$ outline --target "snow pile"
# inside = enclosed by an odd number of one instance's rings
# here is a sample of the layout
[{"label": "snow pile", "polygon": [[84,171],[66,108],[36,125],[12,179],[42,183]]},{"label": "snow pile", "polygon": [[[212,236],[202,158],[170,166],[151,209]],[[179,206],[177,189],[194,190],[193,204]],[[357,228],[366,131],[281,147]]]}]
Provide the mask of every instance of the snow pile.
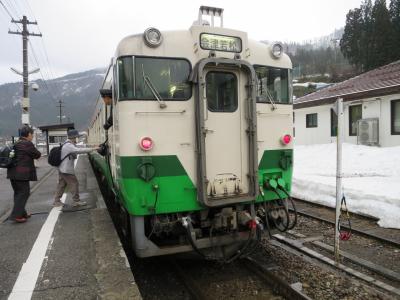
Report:
[{"label": "snow pile", "polygon": [[[400,147],[380,148],[349,144],[343,144],[343,162],[342,166],[343,174],[343,186],[348,208],[352,212],[370,215],[380,219],[378,223],[381,227],[394,228],[400,229]],[[336,144],[323,144],[319,145],[296,146],[294,152],[294,166],[292,196],[298,198],[334,207],[336,200]]]}]

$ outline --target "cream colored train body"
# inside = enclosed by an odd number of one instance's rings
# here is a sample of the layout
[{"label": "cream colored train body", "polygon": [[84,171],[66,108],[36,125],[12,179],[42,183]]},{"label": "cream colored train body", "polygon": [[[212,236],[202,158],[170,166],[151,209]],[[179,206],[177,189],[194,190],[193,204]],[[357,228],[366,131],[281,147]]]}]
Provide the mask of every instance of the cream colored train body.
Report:
[{"label": "cream colored train body", "polygon": [[[227,239],[221,244],[228,244],[241,239],[247,223],[252,220],[258,222],[257,209],[267,203],[287,196],[270,185],[277,181],[286,191],[290,191],[292,167],[292,119],[291,62],[280,44],[267,44],[249,39],[246,32],[204,24],[203,15],[222,16],[222,10],[202,7],[199,19],[189,30],[175,31],[159,31],[154,29],[124,38],[119,44],[107,72],[102,89],[112,89],[114,103],[107,107],[99,97],[89,130],[88,141],[94,145],[108,141],[108,154],[102,159],[96,155],[92,159],[100,172],[109,173],[107,183],[115,195],[125,214],[134,250],[138,256],[149,256],[188,251],[194,248],[179,237],[179,225],[188,228],[184,218],[190,217],[190,225],[196,232],[195,248],[208,248],[211,242],[205,237],[211,230]],[[106,132],[103,126],[112,114],[113,124]],[[169,235],[176,243],[165,242]]]}]

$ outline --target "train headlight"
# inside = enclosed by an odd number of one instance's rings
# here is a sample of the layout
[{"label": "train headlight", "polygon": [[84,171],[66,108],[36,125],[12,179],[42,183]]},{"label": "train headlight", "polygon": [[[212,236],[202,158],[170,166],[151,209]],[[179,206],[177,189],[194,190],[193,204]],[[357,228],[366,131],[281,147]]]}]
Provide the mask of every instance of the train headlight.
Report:
[{"label": "train headlight", "polygon": [[281,142],[283,145],[287,145],[291,142],[292,138],[291,135],[287,134],[285,135],[281,138]]},{"label": "train headlight", "polygon": [[153,140],[149,137],[144,137],[140,140],[139,144],[140,148],[144,151],[148,151],[152,149],[154,144]]},{"label": "train headlight", "polygon": [[283,46],[282,44],[277,42],[278,43],[274,43],[271,50],[273,57],[278,58],[280,58],[282,56],[283,52]]},{"label": "train headlight", "polygon": [[143,35],[144,40],[147,46],[154,48],[159,46],[162,42],[163,38],[161,32],[157,29],[152,27],[147,29],[146,29]]}]

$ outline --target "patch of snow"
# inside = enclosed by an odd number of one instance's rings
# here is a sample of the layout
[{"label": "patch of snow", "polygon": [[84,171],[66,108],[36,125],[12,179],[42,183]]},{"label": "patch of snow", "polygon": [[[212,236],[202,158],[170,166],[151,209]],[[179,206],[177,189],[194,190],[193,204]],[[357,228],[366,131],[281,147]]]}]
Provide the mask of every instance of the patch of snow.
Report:
[{"label": "patch of snow", "polygon": [[[353,212],[366,214],[379,218],[378,224],[383,227],[400,229],[400,147],[380,148],[349,144],[343,144],[343,188],[349,210]],[[298,198],[334,207],[336,200],[336,144],[324,144],[320,145],[294,146],[294,166],[292,192],[292,196]]]}]

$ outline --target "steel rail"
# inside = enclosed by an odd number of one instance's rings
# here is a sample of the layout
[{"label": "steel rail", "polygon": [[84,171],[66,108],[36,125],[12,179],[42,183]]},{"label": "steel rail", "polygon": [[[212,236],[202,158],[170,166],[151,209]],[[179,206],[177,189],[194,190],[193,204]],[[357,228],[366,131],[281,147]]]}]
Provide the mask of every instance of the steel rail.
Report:
[{"label": "steel rail", "polygon": [[204,292],[200,286],[191,278],[190,273],[186,272],[182,268],[176,260],[171,259],[169,262],[171,266],[171,268],[183,284],[186,287],[187,291],[193,299],[200,300],[206,300],[211,299]]},{"label": "steel rail", "polygon": [[[316,251],[303,245],[301,241],[291,239],[279,234],[276,234],[272,236],[274,237],[273,244],[284,249],[281,245],[283,244],[301,253],[309,258],[315,259],[328,265],[335,269],[343,271],[353,276],[366,282],[382,289],[386,291],[400,296],[400,289],[396,287],[390,285],[378,280],[371,276],[360,272],[354,269],[343,264],[342,262],[338,263],[332,259],[323,255]],[[388,278],[387,276],[384,277]]]},{"label": "steel rail", "polygon": [[[353,225],[351,228],[351,232],[357,233],[357,234],[377,240],[395,247],[400,248],[400,243],[396,241],[389,238],[382,237],[378,235],[373,233],[369,233],[363,230],[355,228]],[[297,211],[298,214],[307,217],[335,226],[335,222],[323,217],[321,217],[311,213],[303,211],[302,210],[298,208]],[[341,227],[347,230],[350,230],[349,226],[342,224]],[[322,204],[317,204],[317,206],[322,207],[329,209],[331,209],[329,207],[321,205]],[[368,218],[370,217],[361,216],[364,218]],[[299,199],[295,199],[296,202]],[[373,219],[375,218],[371,218],[369,219]]]},{"label": "steel rail", "polygon": [[294,287],[286,281],[280,277],[275,274],[264,265],[258,262],[254,259],[250,257],[245,257],[247,258],[243,258],[243,265],[247,268],[254,274],[261,278],[263,282],[269,286],[277,293],[282,296],[286,299],[295,300],[310,300],[312,299]]}]

